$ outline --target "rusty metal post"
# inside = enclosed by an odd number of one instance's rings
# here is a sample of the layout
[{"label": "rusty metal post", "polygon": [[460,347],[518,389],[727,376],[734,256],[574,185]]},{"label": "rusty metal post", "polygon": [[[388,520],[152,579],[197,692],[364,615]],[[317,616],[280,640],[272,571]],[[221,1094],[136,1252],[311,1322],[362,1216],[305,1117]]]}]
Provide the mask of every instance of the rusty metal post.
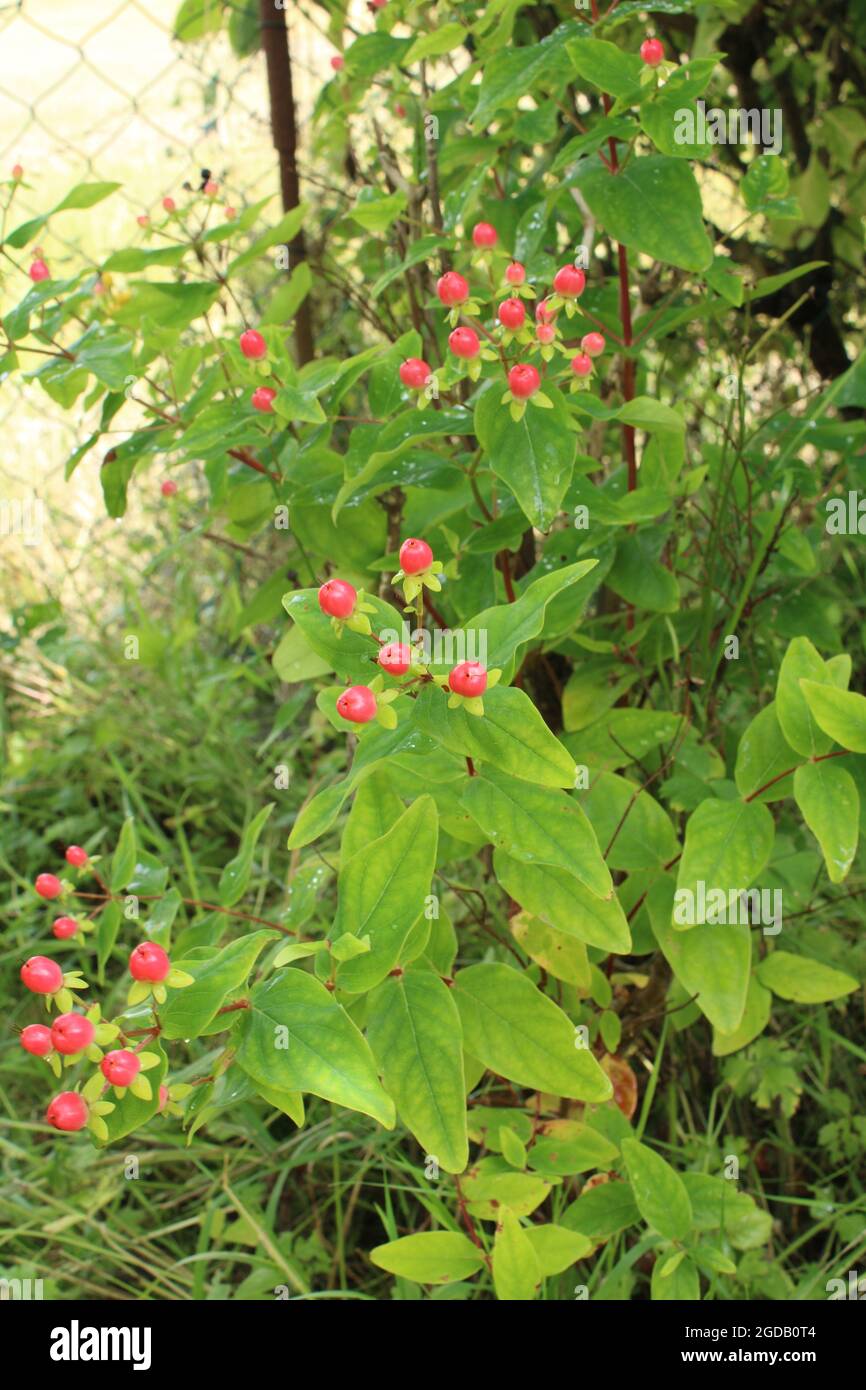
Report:
[{"label": "rusty metal post", "polygon": [[[297,132],[288,31],[283,7],[278,9],[273,0],[259,0],[262,46],[266,61],[273,142],[279,157],[281,189],[284,210],[289,211],[298,206],[301,200],[297,163]],[[314,348],[310,301],[308,296],[296,312],[294,335],[298,361],[301,366],[314,358]],[[306,246],[304,234],[301,228],[289,246],[289,265],[292,270],[306,258]]]}]

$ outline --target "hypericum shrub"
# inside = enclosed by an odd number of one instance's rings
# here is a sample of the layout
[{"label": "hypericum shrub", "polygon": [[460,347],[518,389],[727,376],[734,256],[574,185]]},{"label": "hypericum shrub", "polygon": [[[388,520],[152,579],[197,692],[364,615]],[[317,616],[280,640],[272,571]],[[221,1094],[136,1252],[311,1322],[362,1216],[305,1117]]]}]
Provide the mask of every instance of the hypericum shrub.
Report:
[{"label": "hypericum shrub", "polygon": [[[863,394],[855,369],[801,408],[793,398],[763,421],[745,382],[762,331],[751,315],[777,284],[744,276],[706,220],[693,162],[710,162],[711,147],[677,139],[677,118],[713,83],[716,58],[666,62],[663,46],[610,16],[571,18],[533,42],[511,7],[472,7],[464,18],[431,29],[415,5],[409,36],[390,34],[387,10],[339,56],[316,111],[322,156],[351,153],[359,187],[328,223],[314,267],[297,265],[252,324],[245,281],[296,235],[309,206],[253,236],[263,204],[211,225],[216,188],[171,197],[97,271],[20,261],[33,284],[3,319],[6,373],[39,356],[27,375],[67,410],[81,400],[100,416],[66,468],[71,478],[96,448],[108,515],[123,517],[130,486],[159,491],[169,512],[247,545],[274,528],[286,547],[282,565],[251,597],[245,631],[290,616],[272,659],[277,677],[315,687],[318,724],[346,752],[341,776],[305,799],[288,839],[297,873],[324,836],[337,885],[317,923],[313,890],[302,912],[262,919],[240,910],[269,805],[250,823],[202,924],[175,932],[180,898],[127,824],[104,881],[95,860],[69,859],[78,874],[95,873],[95,894],[44,872],[35,891],[64,911],[52,928],[63,949],[88,953],[82,972],[34,955],[21,979],[63,1018],[24,1028],[21,1044],[66,1087],[49,1102],[48,1123],[109,1144],[168,1109],[193,1133],[218,1111],[230,1083],[303,1124],[306,1094],[407,1131],[437,1229],[398,1234],[371,1253],[382,1270],[429,1285],[490,1278],[499,1299],[524,1299],[623,1232],[635,1232],[629,1263],[651,1256],[653,1298],[694,1298],[738,1275],[738,1256],[767,1242],[772,1218],[733,1181],[738,1169],[680,1171],[645,1140],[670,1029],[709,1029],[715,1058],[744,1051],[768,1029],[775,998],[820,1007],[854,992],[853,950],[807,931],[816,882],[841,883],[855,862],[866,769],[866,699],[847,690],[853,665],[800,592],[824,538],[814,517],[823,484],[801,457],[808,442],[839,456],[863,430],[825,415]],[[743,220],[798,216],[782,157],[755,153],[740,186]],[[694,419],[690,390],[708,356],[695,331],[734,339],[726,419]],[[222,1046],[215,1069],[191,1089],[166,1081],[171,1047],[214,1036]],[[308,294],[320,308],[325,355],[298,368],[286,345],[292,317]],[[117,185],[90,184],[4,238],[13,260],[65,209],[93,207]],[[104,985],[136,936],[127,1001],[105,1011],[81,999],[94,972]],[[349,148],[352,122],[368,119],[375,150],[366,163]],[[411,137],[382,135],[381,86]],[[633,1050],[655,1031],[641,1104]],[[432,87],[435,59],[457,53],[463,63]],[[742,642],[766,679],[738,672]],[[117,441],[131,401],[145,414]],[[151,902],[146,918],[124,916],[126,903]],[[284,594],[289,562],[304,584]]]}]

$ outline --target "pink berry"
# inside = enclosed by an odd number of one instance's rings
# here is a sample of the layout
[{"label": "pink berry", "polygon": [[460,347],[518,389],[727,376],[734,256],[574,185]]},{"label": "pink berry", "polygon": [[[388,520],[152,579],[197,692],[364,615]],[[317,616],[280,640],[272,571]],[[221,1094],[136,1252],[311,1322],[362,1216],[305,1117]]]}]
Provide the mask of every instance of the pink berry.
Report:
[{"label": "pink berry", "polygon": [[466,661],[453,668],[448,679],[449,686],[452,692],[469,698],[481,696],[487,687],[487,675],[486,668],[478,662]]},{"label": "pink berry", "polygon": [[604,336],[598,332],[590,332],[581,339],[581,347],[591,358],[600,355],[604,350],[606,345]]},{"label": "pink berry", "polygon": [[406,114],[406,109],[404,105],[398,102],[394,107],[394,113],[399,118],[405,118]]},{"label": "pink berry", "polygon": [[160,491],[163,497],[172,497],[176,495],[178,491],[178,485],[172,480],[166,480],[162,482]]},{"label": "pink berry", "polygon": [[656,38],[648,38],[641,44],[640,51],[640,55],[644,62],[651,67],[656,67],[664,60],[664,47],[660,40]]},{"label": "pink berry", "polygon": [[517,364],[508,372],[508,384],[513,396],[520,399],[530,398],[540,387],[540,375],[537,369],[529,364]]},{"label": "pink berry", "polygon": [[433,563],[433,553],[430,547],[425,541],[414,538],[409,538],[401,545],[399,553],[399,564],[404,574],[408,575],[417,573],[428,568]]},{"label": "pink berry", "polygon": [[66,861],[73,867],[82,867],[87,864],[88,860],[87,852],[81,847],[76,845],[72,845],[67,848],[65,852]]},{"label": "pink berry", "polygon": [[556,312],[545,299],[536,306],[535,318],[538,323],[554,323],[556,316]]},{"label": "pink berry", "polygon": [[209,179],[205,184],[203,190],[206,196],[212,198],[216,196],[219,190],[219,186],[217,182]]},{"label": "pink berry", "polygon": [[155,942],[143,942],[136,947],[131,954],[129,961],[130,972],[136,981],[160,982],[165,979],[171,968],[171,962],[165,950]]},{"label": "pink berry", "polygon": [[248,329],[239,337],[239,347],[246,358],[255,360],[263,358],[267,355],[267,345],[261,333],[254,329]]},{"label": "pink berry", "polygon": [[60,989],[63,983],[63,973],[59,965],[50,959],[43,956],[33,956],[21,968],[20,977],[26,988],[37,994],[48,994],[53,993]]},{"label": "pink berry", "polygon": [[449,336],[449,345],[451,350],[457,357],[469,360],[475,358],[480,350],[480,342],[478,336],[474,330],[465,326],[461,326],[454,329]]},{"label": "pink berry", "polygon": [[21,1046],[31,1055],[42,1057],[49,1055],[53,1050],[51,1031],[47,1026],[35,1024],[24,1028],[20,1035]]},{"label": "pink berry", "polygon": [[73,1055],[83,1050],[93,1042],[95,1034],[94,1024],[83,1015],[70,1012],[57,1017],[51,1029],[51,1037],[54,1050],[64,1055]]},{"label": "pink berry", "polygon": [[507,329],[512,330],[518,329],[523,323],[525,319],[525,308],[521,299],[511,298],[499,305],[498,315],[500,323]]},{"label": "pink berry", "polygon": [[78,930],[78,923],[74,918],[67,916],[63,916],[56,919],[53,924],[52,929],[53,935],[59,940],[63,940],[68,939],[75,935]]},{"label": "pink berry", "polygon": [[409,668],[413,659],[412,649],[407,645],[394,642],[381,647],[378,656],[378,664],[389,674],[396,676],[405,675]]},{"label": "pink berry", "polygon": [[344,68],[345,60],[341,55],[335,54],[330,59],[330,65],[334,71],[340,71]]},{"label": "pink berry", "polygon": [[369,0],[373,8],[380,9],[384,7],[388,0]]},{"label": "pink berry", "polygon": [[511,285],[518,286],[524,284],[526,277],[526,272],[524,267],[520,262],[514,261],[507,268],[505,274],[505,278]]},{"label": "pink berry", "polygon": [[345,581],[337,579],[331,579],[321,586],[318,592],[318,601],[322,612],[333,618],[344,619],[350,616],[354,610],[357,599],[357,593],[353,585]]},{"label": "pink berry", "polygon": [[62,893],[62,884],[59,878],[53,874],[47,873],[43,873],[36,878],[34,886],[38,895],[49,900],[56,898]]},{"label": "pink berry", "polygon": [[377,708],[375,694],[367,686],[357,685],[345,690],[337,701],[336,708],[341,717],[355,723],[366,723],[375,717]]},{"label": "pink berry", "polygon": [[442,304],[450,307],[464,303],[469,297],[470,291],[468,283],[464,277],[457,272],[449,271],[442,275],[437,282],[437,294]]},{"label": "pink berry", "polygon": [[50,272],[48,267],[44,260],[40,259],[34,260],[29,269],[29,275],[34,284],[50,278]]},{"label": "pink berry", "polygon": [[19,163],[16,163],[12,169],[12,179],[19,180],[23,177],[24,171],[23,166]]},{"label": "pink berry", "polygon": [[224,210],[224,215],[226,220],[234,220],[237,215],[236,209],[232,206],[227,205]]},{"label": "pink berry", "polygon": [[551,343],[555,339],[556,333],[555,325],[544,323],[539,323],[536,328],[536,338],[538,342],[544,345]]},{"label": "pink berry", "polygon": [[403,385],[411,389],[420,390],[430,381],[431,371],[429,367],[422,359],[414,358],[409,358],[400,365],[399,372],[400,379]]},{"label": "pink berry", "polygon": [[160,1084],[159,1089],[158,1113],[161,1113],[164,1109],[170,1098],[169,1088],[165,1084]]},{"label": "pink berry", "polygon": [[141,214],[137,216],[136,220],[139,226],[143,228],[149,226],[149,216],[145,214]]},{"label": "pink berry", "polygon": [[176,209],[176,205],[174,199],[167,195],[162,201],[163,209],[168,213],[173,213]]},{"label": "pink berry", "polygon": [[99,1065],[103,1075],[110,1084],[120,1087],[127,1087],[135,1080],[141,1069],[141,1063],[139,1057],[134,1053],[128,1050],[117,1050],[108,1053]]},{"label": "pink berry", "polygon": [[561,268],[554,277],[553,285],[555,292],[565,297],[578,297],[584,290],[586,279],[584,272],[579,268],[573,265],[568,265]]},{"label": "pink berry", "polygon": [[55,1128],[62,1131],[73,1132],[81,1130],[87,1124],[88,1112],[84,1099],[76,1092],[68,1091],[59,1094],[52,1100],[46,1112],[46,1121]]},{"label": "pink berry", "polygon": [[479,248],[486,247],[492,247],[496,245],[498,238],[496,230],[491,224],[484,222],[480,222],[473,228],[472,238],[474,245]]},{"label": "pink berry", "polygon": [[571,367],[576,376],[581,377],[585,377],[591,374],[593,367],[592,360],[590,356],[586,354],[577,354],[571,361]]},{"label": "pink berry", "polygon": [[273,413],[273,408],[272,403],[277,393],[275,389],[267,386],[260,386],[252,393],[251,402],[254,409],[264,413]]}]

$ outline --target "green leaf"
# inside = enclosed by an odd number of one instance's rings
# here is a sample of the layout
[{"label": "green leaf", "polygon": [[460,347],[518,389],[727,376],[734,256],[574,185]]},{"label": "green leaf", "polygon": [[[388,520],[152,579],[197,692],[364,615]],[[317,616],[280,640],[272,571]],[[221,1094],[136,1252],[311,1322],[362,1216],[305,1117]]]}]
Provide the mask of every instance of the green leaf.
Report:
[{"label": "green leaf", "polygon": [[533,1245],[513,1211],[504,1209],[495,1234],[492,1261],[493,1282],[497,1298],[501,1301],[533,1301],[541,1276],[541,1268]]},{"label": "green leaf", "polygon": [[832,738],[817,724],[800,683],[802,679],[820,685],[831,685],[825,663],[807,637],[797,637],[791,641],[780,666],[776,694],[776,711],[783,734],[789,745],[806,758],[823,755],[832,748]]},{"label": "green leaf", "polygon": [[822,732],[845,748],[858,753],[866,753],[866,698],[856,693],[838,689],[831,685],[801,678],[800,689],[807,703],[811,716]]},{"label": "green leaf", "polygon": [[365,1039],[332,994],[316,979],[299,968],[288,968],[255,987],[250,994],[250,1008],[243,1011],[237,1034],[239,1041],[236,1061],[256,1082],[282,1090],[308,1092],[377,1119],[386,1128],[393,1128],[395,1120],[394,1106],[378,1080],[374,1059]]},{"label": "green leaf", "polygon": [[[688,894],[695,903],[701,890],[708,899],[711,892],[722,890],[727,901],[730,892],[746,889],[753,883],[769,859],[773,846],[775,828],[772,816],[767,807],[757,802],[723,801],[710,797],[701,802],[689,818],[686,828],[685,842],[677,880],[678,902],[686,905]],[[680,922],[675,914],[674,926],[689,930],[695,926],[682,912]]]},{"label": "green leaf", "polygon": [[109,884],[112,891],[117,892],[126,886],[135,867],[137,854],[135,823],[133,817],[128,817],[124,822],[116,849],[112,857]]},{"label": "green leaf", "polygon": [[548,1176],[571,1176],[597,1169],[607,1168],[618,1159],[618,1147],[589,1125],[578,1125],[573,1132],[569,1132],[563,1137],[553,1135],[539,1138],[529,1151],[529,1166],[535,1171]]},{"label": "green leaf", "polygon": [[735,1033],[743,1019],[749,986],[751,963],[751,930],[745,923],[703,924],[694,926],[685,931],[674,930],[671,919],[674,903],[674,883],[669,875],[654,883],[647,896],[647,907],[652,930],[675,975],[689,996],[695,996],[697,1005],[716,1029],[727,1034]]},{"label": "green leaf", "polygon": [[682,716],[667,712],[639,709],[613,709],[604,714],[599,721],[565,739],[566,744],[579,762],[594,768],[613,770],[643,759],[649,751],[661,745],[672,744],[682,730]]},{"label": "green leaf", "polygon": [[97,944],[97,954],[98,976],[101,985],[104,981],[104,968],[115,945],[121,920],[121,908],[118,901],[108,902],[99,917],[96,940]]},{"label": "green leaf", "polygon": [[597,565],[597,560],[591,559],[563,567],[532,581],[514,603],[497,605],[484,610],[469,621],[462,630],[466,632],[477,631],[486,634],[486,663],[489,669],[507,668],[520,646],[542,633],[548,604],[591,572]]},{"label": "green leaf", "polygon": [[507,404],[502,404],[500,387],[491,386],[481,394],[475,409],[475,432],[494,472],[508,486],[530,523],[544,531],[549,529],[561,510],[562,502],[571,480],[577,448],[576,438],[570,426],[570,417],[561,395],[554,387],[545,388],[554,404],[551,410],[527,409],[519,421],[512,420]]},{"label": "green leaf", "polygon": [[794,797],[807,825],[818,840],[831,883],[841,883],[849,871],[857,851],[859,832],[860,798],[857,787],[851,774],[834,762],[810,762],[798,767],[794,777]]},{"label": "green leaf", "polygon": [[403,61],[405,67],[424,59],[438,56],[448,53],[461,46],[468,37],[469,31],[456,21],[439,25],[426,33],[421,33],[413,42]]},{"label": "green leaf", "polygon": [[700,190],[687,161],[664,154],[632,158],[623,170],[613,176],[605,166],[594,163],[574,178],[592,212],[612,239],[662,262],[690,271],[705,271],[713,260],[713,248],[704,228]]},{"label": "green leaf", "polygon": [[554,865],[575,876],[597,897],[606,898],[613,893],[613,884],[592,827],[576,799],[557,789],[536,786],[487,767],[480,775],[469,779],[462,796],[463,804],[493,844],[507,851],[512,858],[527,862]]},{"label": "green leaf", "polygon": [[168,998],[160,1011],[161,1035],[168,1039],[191,1038],[199,1036],[216,1015],[230,993],[244,985],[256,960],[264,947],[279,934],[270,930],[261,930],[240,938],[207,959],[180,959],[175,965],[194,977],[194,983],[181,989],[169,991]]},{"label": "green leaf", "polygon": [[571,66],[566,49],[567,41],[577,35],[583,26],[573,21],[561,25],[541,40],[519,47],[509,44],[499,50],[485,63],[476,106],[470,118],[470,125],[478,131],[503,107],[513,108],[525,93],[540,87],[563,87],[571,75]]},{"label": "green leaf", "polygon": [[671,1240],[683,1240],[692,1228],[693,1220],[691,1205],[687,1191],[680,1177],[665,1159],[644,1144],[631,1138],[623,1140],[622,1151],[637,1207],[648,1225]]},{"label": "green leaf", "polygon": [[[283,607],[303,633],[310,647],[329,667],[346,680],[366,683],[375,672],[370,652],[376,653],[370,638],[344,628],[341,637],[337,637],[328,618],[319,607],[316,588],[294,591],[283,596]],[[365,601],[370,603],[375,611],[370,617],[372,626],[378,633],[385,629],[394,632],[396,641],[402,629],[402,619],[395,609],[374,595],[365,593]]]},{"label": "green leaf", "polygon": [[624,1181],[614,1180],[585,1192],[563,1213],[562,1222],[566,1228],[582,1234],[594,1242],[605,1240],[639,1221],[640,1215],[630,1184]]},{"label": "green leaf", "polygon": [[371,951],[341,963],[336,974],[339,987],[358,994],[378,984],[396,964],[411,930],[423,911],[435,864],[438,835],[438,816],[433,798],[427,795],[418,798],[386,833],[341,866],[338,884],[338,906],[332,937],[336,942],[345,931],[359,937],[370,936]]},{"label": "green leaf", "polygon": [[589,788],[580,795],[581,804],[592,826],[607,863],[612,869],[627,870],[657,868],[673,859],[679,851],[679,843],[670,819],[660,804],[639,786],[614,773],[604,772],[593,775]]},{"label": "green leaf", "polygon": [[631,936],[626,918],[615,894],[608,898],[597,897],[587,889],[570,873],[554,866],[520,862],[498,848],[494,853],[494,871],[500,884],[525,910],[542,919],[558,930],[590,945],[609,952],[628,952],[631,946]]},{"label": "green leaf", "polygon": [[484,1265],[483,1253],[462,1233],[438,1231],[407,1236],[374,1248],[369,1253],[370,1260],[378,1267],[399,1277],[425,1284],[447,1284],[469,1278]]},{"label": "green leaf", "polygon": [[460,1017],[450,990],[435,973],[426,969],[408,969],[399,976],[386,979],[372,994],[369,1007],[368,1040],[382,1072],[385,1088],[394,1100],[400,1120],[416,1138],[426,1154],[434,1157],[445,1172],[461,1173],[468,1162],[464,1068]]},{"label": "green leaf", "polygon": [[625,100],[638,94],[641,90],[640,79],[645,66],[638,54],[625,51],[608,41],[583,36],[570,41],[567,45],[568,54],[579,75],[599,90]]},{"label": "green leaf", "polygon": [[591,977],[586,945],[579,939],[551,926],[537,917],[521,912],[510,919],[510,927],[515,939],[524,951],[545,970],[555,978],[579,985],[582,992],[589,992]]},{"label": "green leaf", "polygon": [[481,718],[469,714],[462,708],[449,710],[445,694],[429,685],[416,700],[414,717],[418,728],[458,756],[471,757],[481,763],[489,763],[507,773],[545,786],[572,787],[574,782],[575,768],[573,760],[564,747],[550,731],[528,696],[518,688],[498,685],[483,696],[484,713]]},{"label": "green leaf", "polygon": [[391,225],[404,211],[407,205],[407,196],[399,191],[391,194],[380,194],[369,186],[361,190],[356,203],[347,215],[367,231],[376,234],[380,234],[387,230]]},{"label": "green leaf", "polygon": [[593,1247],[592,1242],[585,1236],[560,1225],[533,1225],[526,1228],[525,1233],[533,1247],[543,1277],[551,1277],[568,1269],[578,1260],[591,1254]]},{"label": "green leaf", "polygon": [[328,672],[332,669],[329,663],[313,650],[300,627],[292,626],[279,641],[271,660],[275,672],[281,681],[290,684],[311,680]]},{"label": "green leaf", "polygon": [[603,1102],[612,1096],[612,1085],[590,1051],[575,1045],[579,1039],[569,1018],[525,976],[501,963],[480,963],[459,971],[455,978],[454,993],[463,1024],[466,1050],[492,1071],[519,1085],[565,1097],[592,1102]]},{"label": "green leaf", "polygon": [[780,998],[799,1003],[824,1003],[850,994],[859,987],[858,981],[846,973],[830,967],[817,960],[781,950],[775,950],[757,966],[757,975],[762,984]]},{"label": "green leaf", "polygon": [[656,1259],[651,1278],[651,1300],[656,1301],[697,1301],[700,1297],[700,1284],[698,1270],[684,1251],[680,1250],[667,1262],[662,1257]]},{"label": "green leaf", "polygon": [[192,41],[211,33],[218,32],[222,26],[224,15],[224,5],[221,0],[183,0],[174,21],[174,38],[182,42]]},{"label": "green leaf", "polygon": [[778,800],[793,794],[793,776],[780,778],[780,774],[797,766],[801,759],[785,738],[778,720],[775,700],[758,713],[745,730],[738,745],[735,770],[736,785],[743,798],[753,796],[755,792],[773,782],[758,799],[763,802]]},{"label": "green leaf", "polygon": [[679,586],[675,575],[654,557],[655,542],[651,536],[638,532],[624,537],[618,544],[614,563],[607,575],[607,584],[623,599],[636,607],[653,612],[675,612],[679,607],[680,599]]},{"label": "green leaf", "polygon": [[714,1028],[712,1050],[714,1056],[727,1056],[746,1046],[763,1032],[769,1020],[771,1011],[771,994],[760,982],[754,972],[749,979],[745,1008],[739,1026],[732,1032],[721,1032],[718,1028]]},{"label": "green leaf", "polygon": [[237,903],[247,890],[251,876],[254,852],[264,826],[277,803],[268,803],[259,812],[243,832],[239,853],[223,868],[218,887],[218,895],[220,904],[225,907],[230,907]]},{"label": "green leaf", "polygon": [[279,244],[291,244],[309,212],[309,206],[303,203],[287,212],[274,227],[254,240],[249,247],[230,262],[225,273],[226,278],[230,278],[260,258],[266,251]]}]

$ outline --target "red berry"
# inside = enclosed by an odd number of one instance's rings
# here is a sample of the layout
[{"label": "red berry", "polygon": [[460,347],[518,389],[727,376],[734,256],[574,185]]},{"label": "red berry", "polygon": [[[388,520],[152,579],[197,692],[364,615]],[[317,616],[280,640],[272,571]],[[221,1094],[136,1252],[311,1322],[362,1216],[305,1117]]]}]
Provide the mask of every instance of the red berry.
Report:
[{"label": "red berry", "polygon": [[164,1109],[170,1098],[169,1088],[162,1083],[159,1088],[158,1113],[161,1113]]},{"label": "red berry", "polygon": [[234,220],[237,214],[234,207],[227,205],[224,210],[224,215],[227,220]]},{"label": "red berry", "polygon": [[404,105],[398,102],[394,107],[394,113],[400,118],[404,118],[406,115],[406,109]]},{"label": "red berry", "polygon": [[36,283],[43,281],[50,278],[50,272],[48,267],[44,260],[36,258],[29,268],[29,275],[32,281]]},{"label": "red berry", "polygon": [[538,342],[545,345],[550,343],[555,339],[556,333],[555,325],[544,323],[538,323],[536,330],[536,338]]},{"label": "red berry", "polygon": [[261,333],[253,329],[248,329],[239,337],[239,345],[244,356],[253,360],[264,358],[267,354],[267,345]]},{"label": "red berry", "polygon": [[78,929],[78,923],[73,917],[64,916],[56,919],[52,927],[52,931],[55,938],[62,940],[67,939],[75,935]]},{"label": "red berry", "polygon": [[73,845],[67,848],[65,852],[66,861],[73,867],[83,867],[88,861],[88,856],[86,851],[81,846]]},{"label": "red berry", "polygon": [[571,360],[571,367],[576,376],[581,377],[587,376],[592,373],[593,366],[591,357],[586,354],[578,354]]},{"label": "red berry", "polygon": [[337,711],[344,719],[357,723],[366,723],[375,717],[377,708],[375,695],[367,686],[357,685],[345,690],[337,701]]},{"label": "red berry", "polygon": [[437,294],[442,304],[450,307],[464,303],[469,297],[470,290],[468,283],[464,277],[457,272],[449,271],[442,275],[437,282]]},{"label": "red berry", "polygon": [[525,320],[525,308],[521,299],[511,298],[499,305],[498,315],[500,323],[507,329],[513,330],[519,328]]},{"label": "red berry", "polygon": [[517,364],[508,372],[508,384],[513,396],[522,399],[530,398],[540,387],[540,374],[534,366],[527,364]]},{"label": "red berry", "polygon": [[163,198],[162,203],[163,209],[170,214],[176,210],[176,205],[174,199],[169,196]]},{"label": "red berry", "polygon": [[83,1015],[70,1012],[57,1017],[51,1029],[51,1037],[54,1049],[64,1055],[73,1055],[83,1050],[93,1042],[95,1031],[93,1023]]},{"label": "red berry", "polygon": [[387,0],[369,0],[373,8],[378,9],[383,8],[387,2]]},{"label": "red berry", "polygon": [[484,222],[480,222],[473,228],[472,238],[474,245],[479,248],[486,247],[491,247],[496,245],[498,238],[496,230],[491,224]]},{"label": "red berry", "polygon": [[275,389],[267,386],[260,386],[252,393],[251,402],[253,407],[257,410],[266,413],[273,413],[273,408],[272,403],[277,393]]},{"label": "red berry", "polygon": [[405,675],[409,668],[413,659],[412,649],[407,644],[390,643],[380,648],[378,656],[378,664],[388,673],[394,676],[400,676]]},{"label": "red berry", "polygon": [[51,994],[60,989],[63,983],[63,973],[60,966],[51,959],[38,955],[30,958],[21,968],[20,977],[25,987],[35,993],[42,994]]},{"label": "red berry", "polygon": [[59,896],[62,891],[62,884],[59,878],[53,874],[47,873],[43,873],[36,878],[34,886],[38,895],[46,899],[53,899]]},{"label": "red berry", "polygon": [[139,214],[136,219],[137,222],[140,227],[147,227],[149,224],[149,216],[145,214]]},{"label": "red berry", "polygon": [[604,350],[606,345],[604,336],[598,332],[590,332],[581,339],[581,347],[591,358],[600,355]]},{"label": "red berry", "polygon": [[660,40],[656,38],[648,38],[641,44],[640,51],[640,55],[644,62],[651,67],[656,67],[664,60],[664,47]]},{"label": "red berry", "polygon": [[130,972],[136,981],[160,982],[165,979],[171,968],[171,962],[165,950],[155,942],[143,942],[136,947],[131,954],[129,961]]},{"label": "red berry", "polygon": [[218,183],[212,180],[208,180],[205,184],[203,190],[205,195],[212,198],[216,196],[219,190],[219,186]]},{"label": "red berry", "polygon": [[318,600],[321,610],[327,615],[335,618],[344,619],[350,616],[354,610],[357,599],[357,593],[354,587],[346,581],[335,579],[331,579],[321,586],[318,592]]},{"label": "red berry", "polygon": [[403,385],[411,389],[421,390],[430,381],[431,371],[429,367],[422,359],[414,358],[409,358],[400,365],[399,372],[400,379]]},{"label": "red berry", "polygon": [[483,694],[487,685],[487,675],[486,668],[478,662],[466,661],[453,668],[448,679],[449,687],[454,693],[469,697],[477,697]]},{"label": "red berry", "polygon": [[555,292],[565,297],[578,297],[584,290],[586,279],[584,271],[573,265],[568,265],[561,268],[554,277],[553,285]]},{"label": "red berry", "polygon": [[178,491],[178,485],[172,480],[164,480],[161,485],[161,495],[164,497],[171,497],[176,495]]},{"label": "red berry", "polygon": [[47,1026],[35,1024],[24,1028],[20,1035],[20,1042],[25,1051],[35,1056],[44,1057],[50,1054],[53,1050],[51,1031]]},{"label": "red berry", "polygon": [[23,166],[17,162],[12,169],[12,179],[19,180],[23,177],[24,171]]},{"label": "red berry", "polygon": [[46,1121],[55,1128],[62,1131],[73,1132],[81,1130],[87,1124],[88,1112],[84,1099],[76,1092],[68,1091],[59,1094],[52,1100],[46,1112]]},{"label": "red berry", "polygon": [[536,307],[535,317],[537,322],[542,323],[551,323],[555,322],[556,312],[546,301],[541,301]]},{"label": "red berry", "polygon": [[513,285],[518,286],[524,283],[526,278],[526,272],[524,267],[521,263],[514,261],[506,268],[505,277],[508,282]]},{"label": "red berry", "polygon": [[102,1073],[110,1084],[120,1087],[127,1087],[135,1080],[141,1069],[141,1063],[139,1057],[134,1053],[128,1050],[117,1050],[109,1053],[104,1057],[100,1065]]},{"label": "red berry", "polygon": [[399,564],[404,574],[415,574],[428,568],[433,563],[433,553],[430,547],[425,541],[414,538],[409,538],[401,545],[399,553]]},{"label": "red berry", "polygon": [[469,360],[476,357],[480,350],[480,341],[475,331],[468,327],[462,326],[454,329],[449,336],[449,345],[452,352],[458,357]]},{"label": "red berry", "polygon": [[330,59],[330,65],[334,71],[340,71],[343,69],[345,61],[341,55],[335,54]]}]

